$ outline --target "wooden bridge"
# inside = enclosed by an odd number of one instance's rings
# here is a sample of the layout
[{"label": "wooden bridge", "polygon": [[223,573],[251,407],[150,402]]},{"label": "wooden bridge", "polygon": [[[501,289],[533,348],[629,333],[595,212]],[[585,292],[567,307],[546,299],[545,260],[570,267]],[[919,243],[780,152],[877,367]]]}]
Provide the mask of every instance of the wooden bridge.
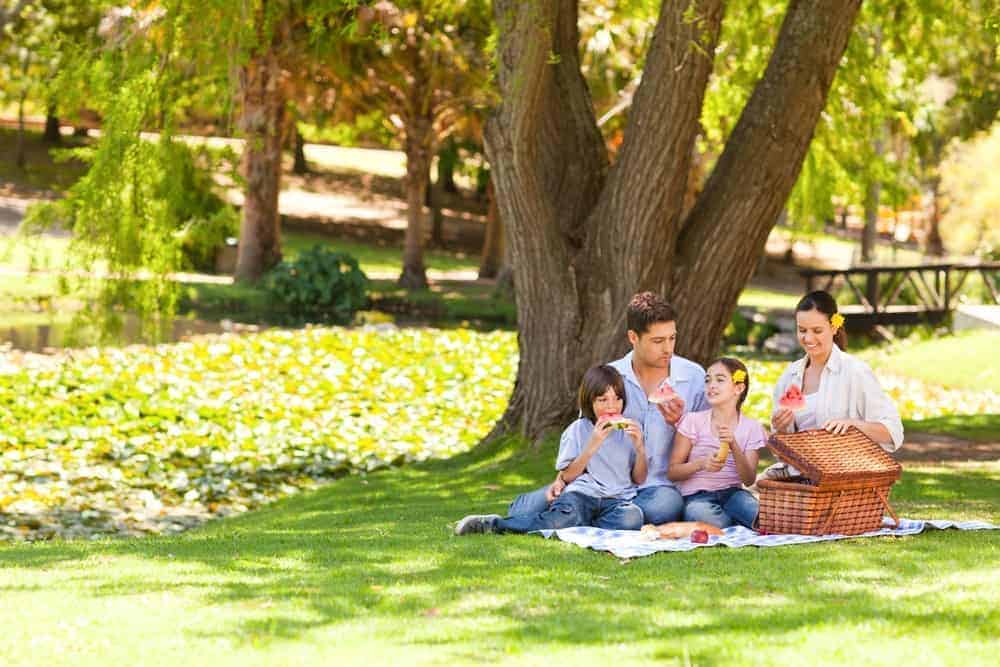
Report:
[{"label": "wooden bridge", "polygon": [[[986,262],[975,264],[948,263],[901,266],[868,266],[832,270],[809,269],[800,272],[806,281],[807,291],[822,289],[832,292],[842,285],[852,292],[859,304],[839,307],[845,317],[848,330],[869,331],[880,325],[938,323],[944,321],[959,304],[955,297],[972,274],[980,274],[986,286],[987,299],[995,305],[1000,305],[1000,293],[998,289],[1000,262]],[[911,294],[915,296],[916,303],[900,303],[900,298],[907,286],[912,287]]]}]

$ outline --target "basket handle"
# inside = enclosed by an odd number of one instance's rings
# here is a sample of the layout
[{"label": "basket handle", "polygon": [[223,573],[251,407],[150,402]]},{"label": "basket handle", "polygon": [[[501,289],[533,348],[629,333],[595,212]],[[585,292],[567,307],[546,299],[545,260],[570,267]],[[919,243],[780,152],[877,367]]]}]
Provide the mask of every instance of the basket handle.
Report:
[{"label": "basket handle", "polygon": [[879,488],[875,488],[876,493],[882,502],[885,509],[888,512],[895,522],[894,528],[898,528],[900,525],[900,520],[893,510],[883,489]]},{"label": "basket handle", "polygon": [[839,507],[840,501],[845,491],[841,490],[831,505],[827,519],[821,531],[823,535],[827,534]]}]

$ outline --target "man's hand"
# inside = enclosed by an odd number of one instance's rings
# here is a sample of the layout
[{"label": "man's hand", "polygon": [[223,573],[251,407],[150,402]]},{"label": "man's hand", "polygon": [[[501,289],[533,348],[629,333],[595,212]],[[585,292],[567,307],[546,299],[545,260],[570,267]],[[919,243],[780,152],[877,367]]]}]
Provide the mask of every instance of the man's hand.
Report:
[{"label": "man's hand", "polygon": [[677,396],[664,404],[656,404],[659,410],[667,423],[675,426],[683,415],[685,407],[685,402],[681,397]]},{"label": "man's hand", "polygon": [[552,484],[548,488],[546,492],[546,498],[549,503],[552,503],[555,499],[561,495],[566,486],[566,485],[560,473]]}]

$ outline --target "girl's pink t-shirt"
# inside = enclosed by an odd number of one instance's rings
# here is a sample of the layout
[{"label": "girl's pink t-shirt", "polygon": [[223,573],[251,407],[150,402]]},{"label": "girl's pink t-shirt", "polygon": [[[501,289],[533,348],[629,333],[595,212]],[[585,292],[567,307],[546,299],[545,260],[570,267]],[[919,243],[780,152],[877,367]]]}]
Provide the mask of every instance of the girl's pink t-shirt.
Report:
[{"label": "girl's pink t-shirt", "polygon": [[[677,430],[691,441],[692,447],[688,460],[715,456],[721,443],[711,430],[711,410],[685,414],[678,425]],[[680,493],[685,496],[701,491],[715,491],[742,485],[733,456],[730,454],[721,470],[717,472],[699,471],[687,479],[677,483]],[[740,415],[734,434],[735,443],[745,452],[765,447],[768,436],[762,425],[756,420]]]}]

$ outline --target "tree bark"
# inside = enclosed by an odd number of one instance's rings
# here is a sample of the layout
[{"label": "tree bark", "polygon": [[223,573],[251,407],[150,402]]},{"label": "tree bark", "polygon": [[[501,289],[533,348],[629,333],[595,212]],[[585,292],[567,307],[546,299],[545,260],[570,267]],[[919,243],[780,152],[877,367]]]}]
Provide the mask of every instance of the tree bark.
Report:
[{"label": "tree bark", "polygon": [[426,204],[429,210],[431,219],[431,234],[430,243],[432,247],[443,248],[445,244],[443,228],[444,222],[444,215],[440,203],[440,197],[439,193],[443,191],[440,185],[436,186],[428,181],[426,200]]},{"label": "tree bark", "polygon": [[497,278],[502,267],[504,254],[504,236],[502,224],[498,209],[494,187],[491,181],[487,186],[488,209],[484,242],[478,276],[481,279],[488,279]]},{"label": "tree bark", "polygon": [[[875,179],[867,184],[864,211],[865,222],[862,234],[861,245],[861,262],[866,264],[874,262],[880,201],[881,183]],[[881,141],[876,141],[876,153],[880,154]]]},{"label": "tree bark", "polygon": [[281,260],[280,218],[278,211],[278,200],[280,189],[283,134],[285,129],[286,103],[283,75],[275,49],[282,38],[280,28],[276,28],[275,36],[248,60],[240,69],[239,79],[242,114],[240,121],[245,138],[245,145],[241,161],[241,171],[246,183],[235,277],[238,281],[254,282]]},{"label": "tree bark", "polygon": [[936,257],[942,257],[946,254],[943,241],[940,231],[941,208],[940,203],[940,186],[941,180],[940,176],[934,176],[931,181],[932,207],[925,250],[928,255]]},{"label": "tree bark", "polygon": [[50,144],[57,144],[61,143],[60,119],[56,116],[55,107],[50,107],[46,116],[43,138],[44,141]]},{"label": "tree bark", "polygon": [[405,154],[407,162],[406,187],[408,210],[408,218],[404,241],[403,266],[398,283],[401,287],[412,288],[423,288],[428,286],[423,258],[424,236],[424,217],[423,210],[429,184],[433,137],[432,119],[427,117],[417,117],[406,120]]},{"label": "tree bark", "polygon": [[16,145],[15,164],[18,170],[24,171],[26,165],[26,148],[25,144],[26,138],[25,134],[24,111],[24,107],[26,99],[26,93],[22,92],[19,99],[18,108],[18,132]]},{"label": "tree bark", "polygon": [[703,362],[715,352],[737,299],[794,184],[861,1],[792,0],[770,62],[692,210],[682,215],[695,138],[722,18],[722,0],[662,4],[618,159],[610,170],[578,59],[577,4],[572,0],[525,3],[497,0],[494,7],[499,30],[496,68],[502,102],[486,127],[486,147],[494,176],[500,215],[507,227],[517,293],[520,364],[508,411],[494,433],[516,427],[533,439],[575,415],[573,396],[585,368],[614,358],[626,348],[624,309],[631,295],[646,288],[664,294],[679,307],[679,352]]}]

